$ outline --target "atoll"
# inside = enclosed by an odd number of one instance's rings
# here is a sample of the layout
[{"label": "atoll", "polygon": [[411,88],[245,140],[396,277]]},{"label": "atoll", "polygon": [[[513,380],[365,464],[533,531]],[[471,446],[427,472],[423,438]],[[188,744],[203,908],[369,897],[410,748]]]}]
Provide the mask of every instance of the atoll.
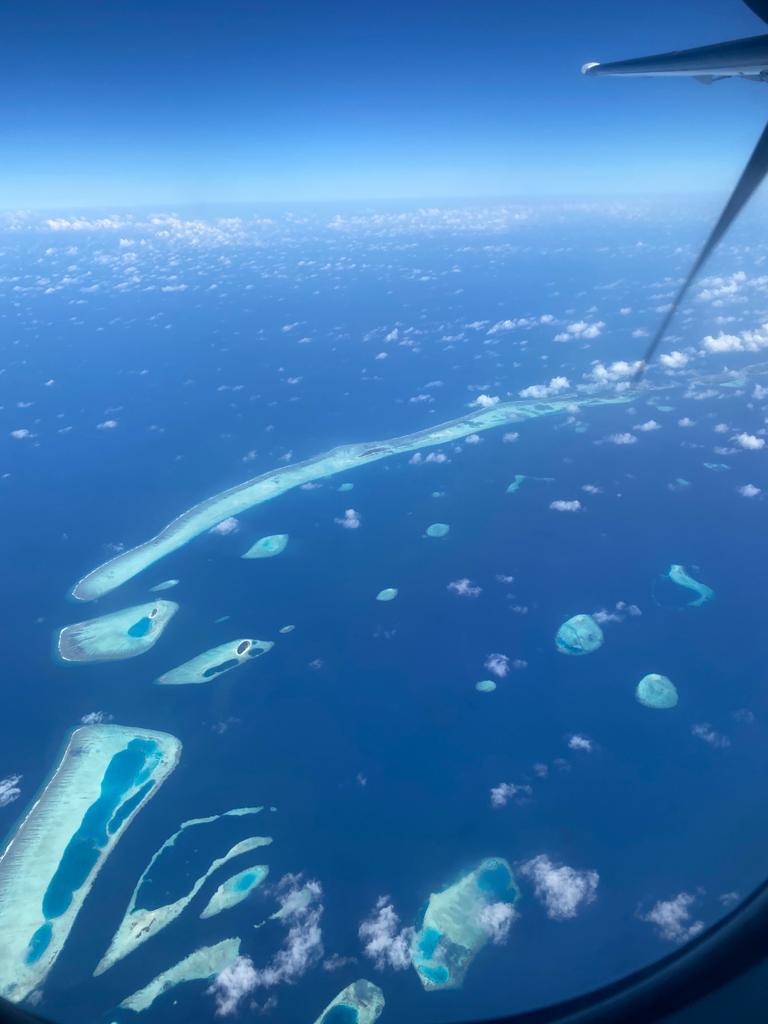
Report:
[{"label": "atoll", "polygon": [[269,867],[265,865],[256,865],[237,873],[220,884],[211,897],[200,915],[202,919],[211,917],[242,902],[257,887],[262,883],[269,873]]},{"label": "atoll", "polygon": [[152,648],[179,607],[176,603],[164,600],[158,600],[73,624],[60,630],[56,639],[56,653],[61,662],[92,662],[127,659],[140,655]]},{"label": "atoll", "polygon": [[0,995],[13,1002],[21,1001],[40,985],[55,962],[102,865],[134,817],[177,765],[182,744],[170,734],[108,724],[83,726],[73,731],[58,767],[21,822],[0,858],[0,933],[3,939],[0,960]]},{"label": "atoll", "polygon": [[519,893],[508,862],[500,858],[489,858],[449,888],[430,896],[411,944],[411,960],[426,990],[455,988],[460,986],[471,962],[493,935],[493,920],[500,915],[490,908],[498,908],[507,920],[511,920]]},{"label": "atoll", "polygon": [[397,597],[399,592],[397,588],[385,588],[376,595],[376,600],[382,602],[388,602],[393,600]]},{"label": "atoll", "polygon": [[434,523],[429,526],[426,531],[426,535],[432,538],[441,538],[447,536],[450,531],[450,525],[443,523]]},{"label": "atoll", "polygon": [[678,702],[678,694],[675,686],[667,676],[651,673],[643,677],[637,685],[635,693],[637,701],[646,707],[654,709],[670,709],[676,706]]},{"label": "atoll", "polygon": [[159,685],[180,685],[208,683],[224,673],[268,652],[274,646],[273,642],[245,638],[232,641],[208,650],[160,676],[156,681]]},{"label": "atoll", "polygon": [[148,1008],[162,995],[184,982],[212,979],[237,959],[240,951],[240,939],[231,937],[211,946],[202,947],[186,957],[178,963],[160,974],[144,987],[125,999],[119,1004],[120,1008],[140,1012]]},{"label": "atoll", "polygon": [[285,550],[289,540],[289,535],[285,534],[277,534],[263,537],[255,542],[241,557],[245,559],[262,559],[277,556]]},{"label": "atoll", "polygon": [[584,655],[593,652],[601,647],[604,641],[604,636],[599,624],[588,614],[578,614],[569,619],[559,627],[555,640],[557,648],[561,653],[572,655]]},{"label": "atoll", "polygon": [[385,1001],[382,989],[363,978],[354,982],[341,991],[326,1008],[314,1024],[375,1024],[385,1006]]}]

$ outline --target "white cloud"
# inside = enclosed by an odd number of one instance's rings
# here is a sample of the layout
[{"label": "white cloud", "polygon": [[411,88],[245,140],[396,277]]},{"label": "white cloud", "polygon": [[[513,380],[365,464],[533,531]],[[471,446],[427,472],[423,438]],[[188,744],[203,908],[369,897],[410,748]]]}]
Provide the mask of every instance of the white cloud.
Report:
[{"label": "white cloud", "polygon": [[239,529],[239,522],[235,517],[230,517],[217,524],[208,531],[211,534],[225,536],[237,532]]},{"label": "white cloud", "polygon": [[661,428],[657,421],[651,419],[639,425],[636,425],[634,429],[644,432],[648,432],[657,430]]},{"label": "white cloud", "polygon": [[738,489],[740,495],[747,498],[755,497],[761,493],[761,488],[758,487],[750,483],[748,483]]},{"label": "white cloud", "polygon": [[118,428],[118,421],[113,419],[108,419],[104,421],[97,424],[97,429],[102,430],[110,430]]},{"label": "white cloud", "polygon": [[103,711],[95,711],[83,715],[80,720],[83,725],[90,725],[106,723],[113,721],[113,716]]},{"label": "white cloud", "polygon": [[498,404],[500,400],[498,397],[481,394],[469,405],[481,408],[490,408]]},{"label": "white cloud", "polygon": [[518,915],[512,903],[498,902],[483,907],[480,913],[480,924],[487,933],[494,944],[501,945],[505,943],[508,937],[511,925]]},{"label": "white cloud", "polygon": [[714,748],[719,749],[725,748],[730,746],[730,739],[714,730],[709,723],[696,723],[691,728],[691,732],[693,736],[698,738],[705,742]]},{"label": "white cloud", "polygon": [[345,510],[343,517],[338,517],[334,518],[334,522],[346,529],[355,529],[359,528],[361,521],[359,513],[354,509],[350,508]]},{"label": "white cloud", "polygon": [[22,428],[20,429],[16,429],[10,432],[11,437],[18,440],[25,439],[35,436],[26,428]]},{"label": "white cloud", "polygon": [[475,445],[481,443],[482,439],[479,434],[474,433],[466,436],[465,439],[465,443],[469,445]]},{"label": "white cloud", "polygon": [[560,342],[578,339],[593,339],[599,337],[606,323],[599,321],[590,323],[584,320],[572,323],[566,326],[565,331],[557,334],[554,340]]},{"label": "white cloud", "polygon": [[365,955],[373,961],[375,967],[380,970],[390,967],[396,970],[405,970],[411,965],[410,946],[415,931],[412,927],[400,928],[400,920],[388,896],[381,896],[377,901],[375,907],[370,916],[359,924],[358,935],[363,942]]},{"label": "white cloud", "polygon": [[496,808],[504,807],[511,800],[519,796],[526,797],[530,797],[532,793],[532,788],[528,785],[524,784],[520,785],[512,783],[507,783],[503,782],[491,788],[490,795],[491,805]]},{"label": "white cloud", "polygon": [[768,395],[768,387],[763,386],[759,384],[755,384],[752,395],[753,398],[757,400],[764,400]]},{"label": "white cloud", "polygon": [[550,503],[549,508],[561,512],[575,512],[581,510],[583,506],[579,500],[573,499],[575,500],[555,500]]},{"label": "white cloud", "polygon": [[447,589],[459,596],[477,598],[482,592],[482,588],[474,584],[467,578],[463,578],[451,582],[447,585]]},{"label": "white cloud", "polygon": [[0,808],[4,807],[16,800],[20,796],[21,790],[18,785],[22,777],[21,775],[12,775],[0,780]]},{"label": "white cloud", "polygon": [[661,938],[673,942],[682,942],[690,940],[704,928],[704,924],[701,920],[691,921],[690,909],[695,902],[695,897],[691,894],[683,892],[671,899],[666,901],[658,901],[646,915],[639,915],[641,920],[653,924],[657,927]]},{"label": "white cloud", "polygon": [[765,440],[754,435],[743,432],[733,438],[741,447],[747,450],[761,450],[765,445]]},{"label": "white cloud", "polygon": [[601,493],[601,488],[595,485],[591,484],[586,484],[581,487],[582,491],[589,494],[597,494]]},{"label": "white cloud", "polygon": [[688,417],[684,417],[678,420],[678,426],[685,428],[693,427],[695,425],[695,421]]},{"label": "white cloud", "polygon": [[488,655],[484,663],[484,667],[493,674],[500,678],[504,678],[510,673],[510,660],[508,656],[500,653],[493,653]]},{"label": "white cloud", "polygon": [[568,740],[568,749],[581,751],[589,753],[593,752],[593,743],[591,739],[579,734],[572,734]]},{"label": "white cloud", "polygon": [[660,364],[669,369],[680,369],[686,366],[689,361],[689,357],[682,352],[675,350],[668,353],[662,353],[659,358]]},{"label": "white cloud", "polygon": [[257,968],[249,957],[241,957],[218,975],[207,991],[216,998],[216,1016],[228,1016],[236,1013],[243,999],[258,988],[271,988],[283,983],[292,984],[323,957],[322,931],[320,925],[323,908],[321,903],[322,891],[319,882],[311,881],[302,885],[300,877],[287,874],[280,882],[280,910],[273,916],[287,923],[288,930],[282,946],[265,968]]},{"label": "white cloud", "polygon": [[502,436],[502,443],[512,443],[516,441],[520,436],[518,432],[505,432]]},{"label": "white cloud", "polygon": [[606,438],[607,441],[616,445],[629,445],[637,443],[637,437],[629,432],[623,432],[610,435]]},{"label": "white cloud", "polygon": [[532,385],[518,392],[521,398],[544,399],[562,392],[569,389],[571,385],[569,379],[563,376],[559,376],[550,379],[549,384]]},{"label": "white cloud", "polygon": [[543,902],[548,917],[555,920],[574,918],[582,907],[594,901],[599,881],[598,871],[590,870],[580,871],[566,865],[557,867],[546,854],[540,854],[522,865],[520,869],[521,874],[533,882],[536,896]]},{"label": "white cloud", "polygon": [[640,360],[631,363],[622,360],[614,362],[607,367],[599,361],[594,364],[589,376],[595,381],[599,383],[612,383],[624,381],[633,376],[642,366],[642,361]]}]

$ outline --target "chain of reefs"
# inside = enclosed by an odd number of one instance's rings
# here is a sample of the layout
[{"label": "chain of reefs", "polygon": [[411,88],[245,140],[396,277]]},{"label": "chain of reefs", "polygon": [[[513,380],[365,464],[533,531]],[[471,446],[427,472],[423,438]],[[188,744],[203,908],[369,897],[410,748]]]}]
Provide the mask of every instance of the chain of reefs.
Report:
[{"label": "chain of reefs", "polygon": [[63,663],[88,662],[128,659],[143,654],[153,647],[180,606],[168,600],[158,600],[73,624],[59,631],[56,641],[56,654]]},{"label": "chain of reefs", "polygon": [[25,998],[41,984],[55,962],[102,865],[131,821],[173,770],[180,756],[181,742],[169,734],[141,729],[102,724],[81,727],[72,732],[58,767],[21,822],[0,859],[0,995],[16,1003]]},{"label": "chain of reefs", "polygon": [[265,865],[255,865],[237,873],[218,886],[200,915],[203,920],[216,915],[239,904],[256,888],[265,880],[269,873],[269,867]]},{"label": "chain of reefs", "polygon": [[209,877],[220,867],[235,857],[272,843],[271,837],[249,837],[234,845],[227,853],[213,861],[207,871],[197,879],[187,894],[170,904],[149,910],[137,906],[143,883],[164,851],[174,846],[177,839],[187,828],[208,824],[223,817],[256,814],[262,811],[262,807],[238,808],[220,814],[183,822],[177,831],[170,836],[154,854],[136,884],[124,916],[106,952],[94,971],[94,975],[100,975],[152,936],[160,931],[177,918],[195,897]]},{"label": "chain of reefs", "polygon": [[174,669],[160,676],[156,681],[159,685],[178,685],[207,683],[224,673],[268,652],[274,646],[273,642],[245,638],[225,643],[209,650],[193,658]]},{"label": "chain of reefs", "polygon": [[182,983],[197,980],[210,980],[233,963],[239,955],[240,947],[240,938],[229,938],[211,946],[202,947],[156,977],[152,981],[119,1004],[120,1008],[140,1012],[148,1008],[162,995]]},{"label": "chain of reefs", "polygon": [[457,988],[461,985],[467,970],[477,953],[486,945],[492,934],[493,907],[503,904],[506,913],[510,913],[519,895],[509,864],[503,858],[488,858],[453,885],[429,898],[420,927],[414,935],[411,946],[411,959],[425,990]]},{"label": "chain of reefs", "polygon": [[385,1001],[382,989],[363,978],[354,982],[341,991],[326,1008],[314,1024],[375,1024],[385,1006]]},{"label": "chain of reefs", "polygon": [[688,602],[688,607],[698,607],[714,599],[715,594],[711,588],[696,580],[688,574],[683,566],[678,564],[672,564],[665,575],[674,583],[693,592],[698,595],[697,599]]},{"label": "chain of reefs", "polygon": [[103,596],[221,522],[297,487],[392,456],[449,443],[478,432],[579,408],[628,402],[636,395],[626,391],[620,395],[588,396],[573,394],[548,401],[516,401],[502,404],[415,433],[384,441],[345,445],[294,465],[273,470],[220,493],[186,510],[151,539],[118,555],[81,578],[72,589],[71,596],[77,600],[90,601]]}]

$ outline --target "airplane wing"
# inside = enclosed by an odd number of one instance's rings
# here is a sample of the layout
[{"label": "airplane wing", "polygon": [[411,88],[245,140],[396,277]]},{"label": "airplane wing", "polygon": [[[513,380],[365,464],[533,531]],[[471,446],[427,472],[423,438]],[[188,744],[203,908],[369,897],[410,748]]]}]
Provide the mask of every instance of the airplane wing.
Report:
[{"label": "airplane wing", "polygon": [[641,376],[645,368],[651,361],[669,326],[697,275],[711,255],[743,208],[768,174],[768,126],[767,124],[740,178],[698,257],[670,306],[646,351],[637,376]]},{"label": "airplane wing", "polygon": [[744,0],[748,7],[763,21],[768,22],[768,0]]},{"label": "airplane wing", "polygon": [[[620,75],[643,76],[686,76],[708,80],[721,77],[737,76],[768,81],[768,34],[718,44],[607,63],[591,62],[582,66],[582,72],[587,76]],[[768,0],[748,0],[754,10],[762,9],[768,22]]]}]

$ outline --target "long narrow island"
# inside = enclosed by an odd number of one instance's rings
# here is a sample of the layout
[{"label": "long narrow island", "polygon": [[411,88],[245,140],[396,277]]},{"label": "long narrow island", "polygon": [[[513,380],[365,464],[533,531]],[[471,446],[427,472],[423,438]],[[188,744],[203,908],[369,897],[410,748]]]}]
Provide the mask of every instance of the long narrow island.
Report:
[{"label": "long narrow island", "polygon": [[128,825],[177,765],[182,744],[170,734],[137,728],[101,724],[74,729],[59,764],[21,822],[0,859],[0,995],[13,1002],[22,1001],[41,985],[57,958],[100,869]]},{"label": "long narrow island", "polygon": [[215,495],[181,514],[151,539],[119,554],[81,578],[71,590],[71,596],[77,600],[88,601],[100,598],[227,518],[236,516],[250,508],[279,496],[294,488],[392,456],[452,442],[482,431],[579,408],[624,403],[635,397],[631,392],[601,396],[566,395],[554,400],[520,401],[502,403],[428,429],[388,440],[345,445],[291,466],[275,469]]}]

